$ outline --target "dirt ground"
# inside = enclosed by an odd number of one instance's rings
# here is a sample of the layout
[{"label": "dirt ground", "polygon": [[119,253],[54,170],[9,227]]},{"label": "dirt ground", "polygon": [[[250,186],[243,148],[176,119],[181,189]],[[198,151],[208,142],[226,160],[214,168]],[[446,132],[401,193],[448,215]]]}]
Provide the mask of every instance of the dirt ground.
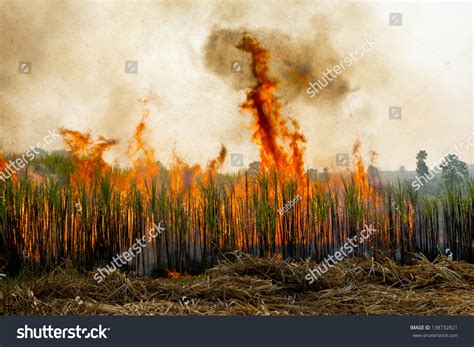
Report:
[{"label": "dirt ground", "polygon": [[99,285],[95,282],[92,273],[80,274],[68,265],[57,268],[53,273],[39,278],[17,279],[2,283],[6,298],[5,313],[9,315],[216,315],[441,315],[474,315],[474,265],[440,258],[432,262],[419,255],[413,265],[403,266],[388,259],[379,262],[368,258],[362,261],[348,260],[331,269],[310,286],[305,277],[308,270],[314,263],[255,258],[246,255],[234,253],[229,255],[226,261],[198,276],[182,276],[178,278],[135,278],[119,272],[114,273]]}]

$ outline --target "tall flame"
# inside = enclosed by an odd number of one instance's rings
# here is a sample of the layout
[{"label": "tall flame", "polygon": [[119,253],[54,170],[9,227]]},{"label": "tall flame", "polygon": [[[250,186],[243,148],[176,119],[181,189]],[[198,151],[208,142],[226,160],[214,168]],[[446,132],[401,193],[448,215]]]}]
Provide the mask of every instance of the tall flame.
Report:
[{"label": "tall flame", "polygon": [[159,169],[155,157],[155,151],[148,143],[144,137],[144,135],[147,129],[147,121],[151,113],[148,107],[150,100],[146,98],[141,100],[142,106],[142,117],[135,129],[132,142],[128,146],[127,154],[132,160],[134,168],[132,172],[133,180],[141,185],[140,178],[145,177],[152,178],[158,173]]},{"label": "tall flame", "polygon": [[304,136],[300,131],[299,124],[295,119],[291,119],[293,131],[289,129],[286,121],[281,113],[281,105],[274,93],[278,85],[278,81],[269,76],[269,65],[268,67],[269,54],[267,50],[261,46],[257,40],[246,34],[237,48],[252,54],[252,73],[258,83],[248,92],[246,101],[241,106],[241,108],[252,112],[254,116],[254,127],[253,140],[260,148],[260,156],[261,164],[263,169],[270,169],[275,168],[278,172],[294,176],[300,178],[304,177],[304,164],[303,159],[304,149],[301,145],[307,141]]}]

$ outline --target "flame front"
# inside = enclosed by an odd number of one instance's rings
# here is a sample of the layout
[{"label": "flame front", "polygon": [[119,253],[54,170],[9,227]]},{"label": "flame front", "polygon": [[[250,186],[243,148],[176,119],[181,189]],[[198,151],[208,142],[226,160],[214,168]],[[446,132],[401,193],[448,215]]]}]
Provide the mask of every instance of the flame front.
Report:
[{"label": "flame front", "polygon": [[[316,255],[320,258],[331,253],[363,224],[377,223],[380,232],[359,249],[362,253],[372,243],[389,250],[400,241],[408,248],[419,222],[414,218],[423,212],[414,194],[403,194],[402,188],[396,193],[374,181],[362,161],[360,140],[355,142],[352,153],[353,165],[351,173],[332,174],[324,179],[312,178],[304,172],[304,137],[296,119],[282,117],[280,103],[274,93],[279,83],[269,76],[269,53],[252,37],[245,34],[238,48],[252,55],[252,71],[256,81],[255,87],[249,91],[241,108],[253,114],[253,140],[260,149],[260,173],[252,169],[234,174],[217,174],[227,158],[224,144],[205,167],[188,164],[177,156],[169,168],[161,168],[158,164],[155,151],[146,139],[151,112],[149,99],[140,100],[142,107],[141,118],[128,145],[127,155],[133,166],[125,169],[107,164],[102,155],[118,141],[99,136],[95,140],[90,134],[63,128],[61,132],[75,166],[68,185],[60,186],[51,195],[40,193],[47,186],[35,180],[34,189],[24,188],[24,180],[14,179],[1,186],[0,210],[19,226],[12,229],[11,246],[18,255],[25,247],[32,258],[43,263],[71,255],[84,262],[96,260],[97,256],[110,257],[129,246],[156,222],[161,221],[168,227],[156,245],[157,258],[170,269],[178,269],[186,260],[194,264],[208,264],[226,251],[241,250],[265,256],[304,257]],[[279,213],[296,195],[299,199],[288,212]],[[398,194],[396,211],[392,206],[392,196]],[[0,156],[0,168],[7,166],[7,160]],[[371,152],[371,162],[375,161],[376,153]],[[79,203],[80,210],[74,208]]]}]

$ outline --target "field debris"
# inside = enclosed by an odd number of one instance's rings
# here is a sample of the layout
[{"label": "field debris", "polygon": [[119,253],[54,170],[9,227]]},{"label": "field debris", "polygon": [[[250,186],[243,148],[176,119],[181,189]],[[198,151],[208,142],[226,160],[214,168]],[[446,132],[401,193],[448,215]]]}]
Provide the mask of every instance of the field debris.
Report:
[{"label": "field debris", "polygon": [[474,265],[463,262],[450,261],[447,257],[439,257],[432,263],[420,254],[412,265],[401,265],[387,258],[382,261],[376,261],[368,257],[362,260],[350,259],[329,270],[328,274],[310,286],[304,277],[313,262],[296,262],[274,258],[256,258],[240,253],[231,253],[218,265],[200,275],[177,278],[137,278],[118,271],[113,273],[101,284],[97,284],[92,273],[80,274],[66,265],[41,278],[22,280],[14,279],[7,293],[6,315],[230,315],[406,315],[414,316],[425,315],[467,316],[474,315]]}]

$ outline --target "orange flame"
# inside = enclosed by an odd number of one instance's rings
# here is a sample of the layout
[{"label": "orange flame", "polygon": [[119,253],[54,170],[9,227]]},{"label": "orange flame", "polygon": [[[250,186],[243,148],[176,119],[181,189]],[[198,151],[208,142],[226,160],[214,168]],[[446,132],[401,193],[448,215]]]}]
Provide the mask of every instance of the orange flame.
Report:
[{"label": "orange flame", "polygon": [[7,162],[1,153],[0,154],[0,171],[4,169],[7,165]]},{"label": "orange flame", "polygon": [[222,144],[220,152],[218,157],[212,160],[208,163],[208,170],[211,175],[214,175],[217,171],[222,165],[226,157],[227,151],[227,149]]},{"label": "orange flame", "polygon": [[132,172],[132,180],[136,182],[141,183],[139,179],[143,177],[153,178],[158,173],[159,169],[155,157],[155,151],[147,142],[144,137],[147,127],[146,123],[150,115],[150,111],[147,106],[150,102],[150,99],[139,100],[142,102],[142,117],[134,132],[133,141],[128,145],[127,155],[132,158],[134,169]]},{"label": "orange flame", "polygon": [[[301,145],[307,141],[304,136],[300,131],[299,126],[296,120],[290,119],[294,128],[293,132],[288,128],[287,123],[280,111],[282,106],[274,94],[279,82],[268,75],[269,69],[268,63],[269,57],[268,51],[260,45],[258,41],[246,34],[237,48],[252,54],[252,71],[257,83],[255,87],[247,93],[247,99],[241,106],[241,108],[252,112],[254,116],[254,126],[253,141],[260,147],[261,169],[270,169],[275,168],[278,172],[294,176],[300,178],[304,177],[304,165],[303,158],[304,150]],[[290,147],[291,153],[287,152]]]},{"label": "orange flame", "polygon": [[72,155],[75,168],[74,177],[81,182],[87,182],[95,175],[100,175],[109,167],[103,159],[104,152],[118,142],[113,139],[107,139],[102,136],[98,136],[97,140],[93,140],[89,133],[82,133],[78,131],[62,128],[60,131],[67,146]]},{"label": "orange flame", "polygon": [[356,169],[352,174],[353,181],[356,186],[360,190],[362,194],[366,196],[370,190],[369,183],[367,178],[367,174],[362,160],[362,156],[360,153],[361,142],[357,139],[353,146],[352,153],[353,157],[355,161]]}]

